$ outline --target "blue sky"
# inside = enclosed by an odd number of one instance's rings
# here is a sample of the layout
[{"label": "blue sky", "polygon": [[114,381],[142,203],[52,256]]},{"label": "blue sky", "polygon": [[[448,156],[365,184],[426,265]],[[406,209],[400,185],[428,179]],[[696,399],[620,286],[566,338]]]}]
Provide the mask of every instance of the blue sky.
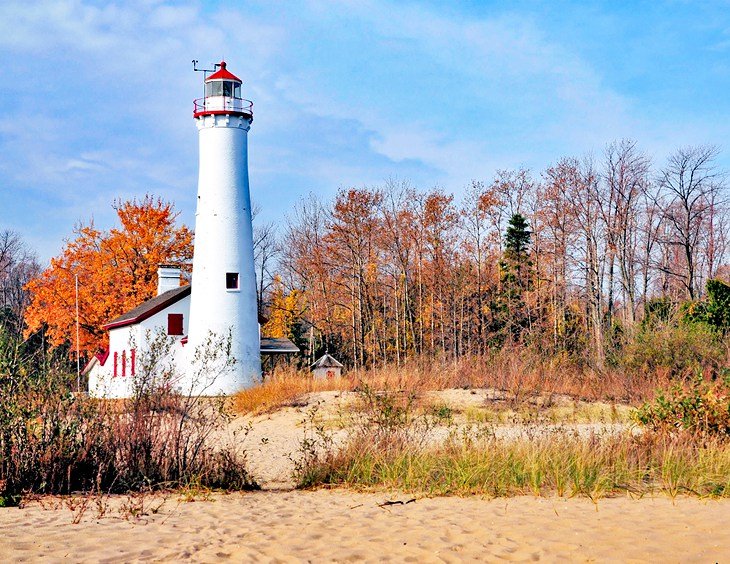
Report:
[{"label": "blue sky", "polygon": [[681,145],[711,143],[721,146],[720,165],[730,169],[730,10],[729,2],[391,2],[383,0],[331,1],[163,2],[152,0],[109,2],[3,0],[0,9],[0,228],[19,231],[45,262],[58,253],[77,222],[92,219],[103,229],[113,224],[112,200],[154,194],[175,201],[184,222],[193,226],[197,173],[197,135],[191,115],[192,99],[200,95],[202,76],[192,71],[192,58],[208,64],[225,57],[230,69],[244,80],[244,96],[255,101],[255,118],[249,138],[251,190],[264,221],[280,222],[311,191],[327,199],[341,186],[375,186],[390,178],[406,179],[423,188],[437,186],[459,195],[471,179],[491,180],[496,170],[525,166],[538,173],[562,156],[599,155],[607,142],[623,137],[634,138],[660,168],[669,153]]}]

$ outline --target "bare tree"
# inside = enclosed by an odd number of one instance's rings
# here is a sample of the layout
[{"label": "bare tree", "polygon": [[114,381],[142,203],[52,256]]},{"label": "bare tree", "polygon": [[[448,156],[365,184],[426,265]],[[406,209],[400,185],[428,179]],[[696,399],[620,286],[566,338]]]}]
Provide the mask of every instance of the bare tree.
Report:
[{"label": "bare tree", "polygon": [[418,228],[415,226],[416,214],[413,208],[418,196],[415,189],[406,181],[388,180],[385,185],[379,211],[382,218],[384,255],[389,258],[383,271],[389,272],[392,282],[387,288],[392,292],[395,333],[395,343],[396,362],[400,364],[401,356],[406,357],[407,342],[418,343],[415,329],[416,321],[415,301],[413,289],[416,285],[414,281],[414,270],[416,250],[415,234]]},{"label": "bare tree", "polygon": [[638,150],[636,141],[625,139],[608,145],[605,152],[604,191],[601,198],[597,200],[606,229],[608,245],[608,310],[609,316],[613,313],[614,303],[614,294],[615,268],[618,268],[624,307],[624,320],[633,325],[636,318],[637,288],[637,272],[639,267],[638,248],[638,225],[641,195],[645,193],[648,184],[650,161],[646,155]]},{"label": "bare tree", "polygon": [[660,266],[666,273],[680,281],[688,298],[694,299],[702,294],[702,277],[699,268],[701,246],[708,238],[708,233],[713,227],[710,222],[715,211],[725,204],[725,189],[724,174],[719,170],[714,162],[719,152],[716,146],[703,146],[679,148],[669,159],[659,178],[660,193],[657,202],[666,226],[661,241],[667,248],[667,254],[672,260],[668,260]]},{"label": "bare tree", "polygon": [[11,320],[14,329],[21,332],[24,327],[24,317],[25,311],[29,304],[29,295],[25,288],[26,284],[32,279],[38,276],[41,270],[35,255],[17,233],[9,230],[0,231],[0,307],[4,315],[0,318],[0,322],[7,326]]},{"label": "bare tree", "polygon": [[254,261],[256,266],[257,282],[257,295],[258,311],[260,315],[263,311],[267,292],[272,285],[274,276],[272,271],[276,267],[275,262],[279,252],[279,248],[277,244],[277,235],[275,227],[273,223],[269,223],[254,226],[253,234],[254,242]]},{"label": "bare tree", "polygon": [[499,206],[501,201],[494,190],[494,186],[487,188],[483,182],[473,181],[467,189],[460,212],[462,218],[461,227],[464,240],[464,249],[474,265],[476,272],[475,302],[477,348],[480,353],[486,352],[486,338],[485,301],[487,289],[487,271],[490,263],[495,262],[496,248],[502,235],[490,225],[489,216],[495,213],[495,207]]}]

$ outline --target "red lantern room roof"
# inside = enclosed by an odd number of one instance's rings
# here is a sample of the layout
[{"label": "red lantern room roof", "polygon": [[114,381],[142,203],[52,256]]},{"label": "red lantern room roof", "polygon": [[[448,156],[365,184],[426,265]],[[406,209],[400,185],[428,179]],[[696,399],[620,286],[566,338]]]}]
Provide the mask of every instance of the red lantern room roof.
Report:
[{"label": "red lantern room roof", "polygon": [[205,81],[208,82],[214,80],[229,80],[238,82],[242,84],[242,80],[237,77],[227,70],[225,61],[221,61],[219,70],[208,77]]}]

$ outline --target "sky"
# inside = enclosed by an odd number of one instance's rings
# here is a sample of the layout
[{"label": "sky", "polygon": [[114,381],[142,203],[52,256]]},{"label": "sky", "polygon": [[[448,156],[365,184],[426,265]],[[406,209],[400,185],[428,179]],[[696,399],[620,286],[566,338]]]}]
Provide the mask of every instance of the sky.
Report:
[{"label": "sky", "polygon": [[114,225],[113,202],[152,194],[174,202],[183,222],[193,227],[197,177],[197,133],[192,116],[192,100],[202,95],[202,74],[193,72],[192,59],[207,67],[225,58],[229,69],[244,81],[243,96],[254,101],[254,120],[249,136],[249,168],[252,197],[261,211],[257,220],[282,226],[300,201],[312,193],[329,200],[339,188],[380,186],[389,179],[406,180],[423,189],[438,187],[459,197],[472,179],[490,181],[498,169],[529,167],[535,176],[563,156],[601,155],[607,143],[622,138],[634,138],[659,169],[677,147],[708,143],[720,146],[719,166],[730,170],[730,2],[559,2],[417,2],[377,0],[199,1],[130,0],[117,2],[1,0],[0,5],[0,229],[17,230],[45,263],[59,252],[77,224],[91,221],[104,230]]}]

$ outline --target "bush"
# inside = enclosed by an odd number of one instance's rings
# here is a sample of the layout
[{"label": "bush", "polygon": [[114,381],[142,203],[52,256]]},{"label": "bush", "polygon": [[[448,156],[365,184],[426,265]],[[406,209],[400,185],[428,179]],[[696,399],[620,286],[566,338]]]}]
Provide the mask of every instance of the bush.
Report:
[{"label": "bush", "polygon": [[[0,505],[17,503],[22,495],[29,493],[119,492],[182,487],[191,484],[214,488],[245,489],[258,487],[247,471],[245,453],[238,448],[217,443],[229,419],[225,400],[184,395],[169,384],[172,374],[160,374],[165,344],[156,338],[147,353],[140,353],[140,382],[133,397],[127,400],[102,400],[71,393],[69,383],[73,377],[54,363],[28,373],[24,370],[0,373]],[[220,353],[214,351],[205,355],[212,361],[220,361]]]},{"label": "bush", "polygon": [[646,402],[637,410],[635,417],[638,422],[660,432],[672,432],[680,430],[703,436],[715,436],[721,439],[730,439],[730,377],[712,382],[707,382],[700,374],[692,380],[687,387],[677,384],[668,390],[659,392],[654,402]]},{"label": "bush", "polygon": [[636,372],[647,373],[665,372],[672,377],[685,376],[693,372],[699,367],[709,373],[717,373],[725,357],[725,351],[713,330],[701,323],[682,323],[677,326],[665,325],[652,330],[648,329],[640,332],[632,342],[626,346],[621,363],[625,369]]},{"label": "bush", "polygon": [[706,285],[707,295],[704,300],[697,302],[687,302],[683,307],[683,312],[686,319],[690,321],[704,323],[722,335],[726,335],[730,329],[730,285],[715,279],[710,279]]}]

